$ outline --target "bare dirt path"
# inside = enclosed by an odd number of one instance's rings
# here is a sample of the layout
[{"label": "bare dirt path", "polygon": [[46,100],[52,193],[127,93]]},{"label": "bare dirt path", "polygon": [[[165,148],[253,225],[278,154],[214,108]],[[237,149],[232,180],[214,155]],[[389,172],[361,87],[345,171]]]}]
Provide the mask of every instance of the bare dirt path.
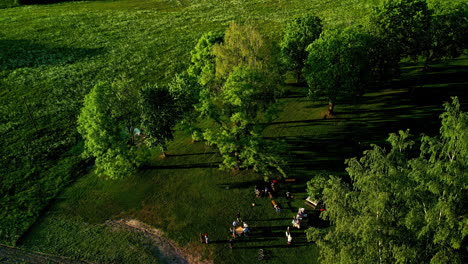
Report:
[{"label": "bare dirt path", "polygon": [[[213,264],[213,261],[202,260],[201,249],[194,246],[183,248],[179,246],[173,241],[165,237],[163,232],[144,223],[134,219],[125,220],[125,219],[114,221],[107,221],[105,224],[114,228],[124,229],[141,234],[148,238],[153,242],[154,246],[158,248],[162,256],[162,260],[166,263],[177,264]],[[34,263],[41,264],[57,263],[70,264],[90,264],[93,262],[82,261],[70,259],[65,257],[49,255],[41,253],[25,251],[21,249],[0,244],[0,264]]]},{"label": "bare dirt path", "polygon": [[154,244],[160,251],[163,256],[163,260],[168,263],[179,264],[212,264],[212,261],[202,260],[202,256],[198,252],[196,249],[188,250],[187,248],[183,248],[179,246],[173,241],[166,238],[161,230],[157,229],[137,220],[133,219],[123,219],[115,221],[107,221],[106,224],[113,227],[126,229],[131,231],[140,233],[151,240]]},{"label": "bare dirt path", "polygon": [[4,245],[0,245],[0,263],[4,264],[23,263],[45,264],[52,263],[75,264],[89,264],[89,262],[74,260],[63,257],[48,255],[40,253],[30,252],[17,248],[11,247]]}]

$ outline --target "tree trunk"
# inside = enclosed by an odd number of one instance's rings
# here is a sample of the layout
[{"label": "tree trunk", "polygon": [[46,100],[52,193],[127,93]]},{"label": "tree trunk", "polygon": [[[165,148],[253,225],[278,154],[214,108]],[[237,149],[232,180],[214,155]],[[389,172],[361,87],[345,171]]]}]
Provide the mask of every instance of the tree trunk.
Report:
[{"label": "tree trunk", "polygon": [[168,157],[167,156],[166,150],[167,150],[165,146],[161,145],[160,146],[162,153],[162,157],[164,158]]},{"label": "tree trunk", "polygon": [[330,100],[328,106],[328,114],[329,116],[333,116],[334,112],[334,106],[335,106],[334,102]]}]

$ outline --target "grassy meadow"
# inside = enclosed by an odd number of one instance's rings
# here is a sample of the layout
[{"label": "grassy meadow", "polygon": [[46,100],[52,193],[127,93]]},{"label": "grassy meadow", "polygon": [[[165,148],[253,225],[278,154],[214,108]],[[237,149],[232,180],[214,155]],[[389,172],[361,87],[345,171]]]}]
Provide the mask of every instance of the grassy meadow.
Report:
[{"label": "grassy meadow", "polygon": [[[280,40],[282,27],[289,18],[306,11],[313,12],[322,17],[326,28],[342,27],[359,21],[380,1],[272,0],[193,1],[187,0],[121,0],[67,2],[48,5],[34,5],[0,9],[0,101],[1,185],[0,242],[17,245],[25,249],[103,263],[151,263],[164,262],[158,251],[146,238],[108,226],[105,221],[126,218],[134,218],[163,230],[169,237],[187,248],[216,263],[254,263],[259,249],[267,249],[270,256],[268,263],[317,263],[318,253],[313,244],[307,243],[303,231],[293,230],[294,246],[287,246],[284,233],[298,207],[304,207],[305,182],[318,173],[343,174],[344,159],[359,155],[373,143],[382,144],[388,133],[408,128],[415,134],[436,132],[443,101],[456,94],[466,109],[463,90],[467,83],[468,57],[463,57],[448,63],[435,65],[431,73],[422,73],[418,65],[409,62],[402,65],[402,77],[382,87],[376,87],[356,102],[347,102],[336,105],[336,117],[325,119],[326,102],[314,102],[306,97],[307,88],[288,83],[281,107],[283,113],[265,129],[265,136],[272,140],[281,140],[285,143],[286,173],[297,182],[281,185],[282,189],[294,193],[295,199],[289,203],[282,197],[276,199],[284,208],[280,214],[276,214],[268,198],[254,198],[254,184],[261,183],[262,177],[246,170],[237,174],[216,169],[221,158],[215,150],[201,142],[191,143],[190,135],[177,130],[176,139],[169,144],[169,157],[162,160],[157,152],[147,166],[131,178],[118,181],[109,181],[96,176],[89,165],[77,157],[83,147],[76,129],[76,120],[84,95],[99,81],[125,80],[136,87],[149,83],[165,84],[176,73],[185,69],[189,61],[189,52],[203,33],[210,30],[223,31],[230,21],[254,23],[265,34],[275,41]],[[253,231],[250,237],[237,240],[232,250],[227,246],[228,229],[238,211]],[[199,232],[209,233],[212,245],[201,245],[198,241]],[[323,224],[314,213],[310,225]],[[250,207],[253,200],[259,205]]]}]

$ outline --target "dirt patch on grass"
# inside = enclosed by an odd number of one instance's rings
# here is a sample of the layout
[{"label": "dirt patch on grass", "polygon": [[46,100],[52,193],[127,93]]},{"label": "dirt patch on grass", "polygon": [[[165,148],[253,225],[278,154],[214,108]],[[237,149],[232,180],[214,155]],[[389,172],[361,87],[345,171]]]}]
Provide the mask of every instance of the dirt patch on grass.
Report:
[{"label": "dirt patch on grass", "polygon": [[161,252],[163,259],[169,263],[179,264],[212,264],[212,261],[204,260],[202,255],[203,249],[198,248],[200,246],[190,245],[187,247],[181,247],[175,242],[165,237],[164,233],[160,230],[134,219],[120,219],[122,220],[107,221],[106,224],[112,227],[125,229],[139,233],[150,239],[159,250]]}]

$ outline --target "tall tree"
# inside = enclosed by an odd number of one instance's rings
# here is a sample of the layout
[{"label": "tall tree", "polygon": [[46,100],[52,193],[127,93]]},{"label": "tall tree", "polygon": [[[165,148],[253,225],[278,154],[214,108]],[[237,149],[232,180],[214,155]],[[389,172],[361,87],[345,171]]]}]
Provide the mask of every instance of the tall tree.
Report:
[{"label": "tall tree", "polygon": [[200,85],[205,85],[210,81],[214,80],[215,72],[215,63],[214,65],[215,57],[213,54],[213,46],[222,42],[224,35],[223,33],[208,32],[201,36],[193,50],[191,52],[191,63],[187,71],[189,75],[196,78]]},{"label": "tall tree", "polygon": [[401,56],[409,56],[414,58],[422,54],[423,51],[426,50],[429,42],[428,33],[430,25],[430,12],[426,0],[386,0],[380,7],[376,8],[371,16],[371,26],[377,36],[384,38],[387,44],[389,52],[395,52]]},{"label": "tall tree", "polygon": [[138,158],[135,157],[136,153],[134,137],[134,129],[137,124],[138,116],[137,110],[131,99],[137,99],[128,95],[131,93],[126,85],[121,83],[119,84],[98,83],[84,99],[84,105],[78,118],[78,131],[84,137],[85,147],[84,155],[87,157],[92,157],[96,158],[96,164],[98,173],[114,179],[123,177],[133,172],[138,163]]},{"label": "tall tree", "polygon": [[296,73],[298,82],[301,81],[302,70],[306,61],[308,53],[306,49],[311,43],[318,39],[322,31],[323,26],[320,18],[311,14],[304,14],[306,15],[298,16],[287,23],[283,39],[280,45],[282,55],[288,68]]},{"label": "tall tree", "polygon": [[220,125],[214,128],[205,130],[204,137],[209,143],[217,146],[223,158],[223,168],[236,168],[236,169],[253,167],[253,169],[267,175],[271,173],[271,169],[275,169],[284,174],[281,168],[282,161],[278,155],[275,155],[274,144],[267,144],[261,135],[262,127],[257,124],[258,120],[268,119],[268,112],[265,116],[265,111],[271,110],[274,97],[274,92],[262,73],[253,69],[241,67],[237,67],[229,76],[218,97],[216,98],[217,108],[220,113],[218,121]]},{"label": "tall tree", "polygon": [[322,197],[328,209],[321,215],[333,224],[327,229],[309,228],[307,238],[317,242],[320,249],[322,263],[403,263],[420,262],[443,263],[462,263],[462,244],[467,235],[468,211],[466,204],[468,193],[468,177],[466,173],[468,153],[468,114],[460,111],[458,102],[455,97],[452,103],[445,103],[446,111],[441,115],[442,125],[439,137],[422,136],[419,151],[415,151],[416,142],[408,131],[390,135],[388,139],[391,146],[389,151],[374,145],[372,149],[365,152],[363,157],[347,160],[347,169],[352,181],[352,186],[332,176],[327,181],[319,180],[310,183],[319,184],[323,188]]},{"label": "tall tree", "polygon": [[460,3],[455,5],[435,5],[430,19],[430,26],[428,32],[428,44],[422,55],[425,57],[424,69],[428,69],[430,63],[434,61],[447,58],[447,59],[456,58],[462,54],[463,50],[467,48],[468,38],[468,3]]},{"label": "tall tree", "polygon": [[[192,136],[192,140],[195,141],[201,139],[201,130],[197,125],[201,114],[199,113],[209,112],[209,109],[203,109],[203,107],[200,103],[200,96],[203,94],[202,89],[206,89],[206,82],[204,86],[197,82],[198,78],[190,74],[184,72],[175,76],[168,86],[170,94],[173,98],[176,110],[179,114],[179,117],[181,128],[190,132]],[[212,72],[214,77],[214,67]]]},{"label": "tall tree", "polygon": [[271,118],[275,108],[275,98],[279,92],[276,72],[277,59],[274,55],[274,46],[255,29],[251,26],[241,25],[232,23],[226,31],[223,42],[213,45],[215,80],[206,83],[199,89],[198,100],[194,107],[202,117],[217,124],[205,129],[203,136],[209,144],[217,146],[224,159],[221,167],[238,169],[245,168],[251,168],[266,174],[271,173],[272,168],[281,171],[282,160],[273,150],[272,145],[266,142],[261,135],[263,128],[259,123],[265,122]]},{"label": "tall tree", "polygon": [[265,74],[270,74],[272,77],[277,72],[278,60],[276,54],[275,55],[276,48],[270,41],[263,36],[251,25],[242,25],[234,23],[231,23],[227,29],[224,38],[224,42],[218,43],[213,46],[213,53],[215,57],[215,61],[216,77],[222,80],[226,80],[230,74],[234,71],[236,67],[242,66],[261,71]]},{"label": "tall tree", "polygon": [[176,107],[174,98],[171,94],[168,89],[161,88],[156,86],[148,86],[140,91],[140,102],[139,102],[141,114],[141,121],[145,136],[147,136],[145,141],[149,146],[156,145],[160,147],[164,157],[166,156],[167,142],[173,139],[174,128],[179,119],[182,109]]},{"label": "tall tree", "polygon": [[367,34],[358,32],[352,29],[347,29],[343,31],[330,31],[326,32],[317,40],[310,45],[307,49],[309,53],[303,73],[309,86],[309,94],[314,97],[325,96],[329,102],[328,110],[329,116],[333,114],[335,105],[338,99],[348,96],[358,96],[366,89],[372,79],[372,67],[370,55],[371,47],[374,42],[372,37]]}]

